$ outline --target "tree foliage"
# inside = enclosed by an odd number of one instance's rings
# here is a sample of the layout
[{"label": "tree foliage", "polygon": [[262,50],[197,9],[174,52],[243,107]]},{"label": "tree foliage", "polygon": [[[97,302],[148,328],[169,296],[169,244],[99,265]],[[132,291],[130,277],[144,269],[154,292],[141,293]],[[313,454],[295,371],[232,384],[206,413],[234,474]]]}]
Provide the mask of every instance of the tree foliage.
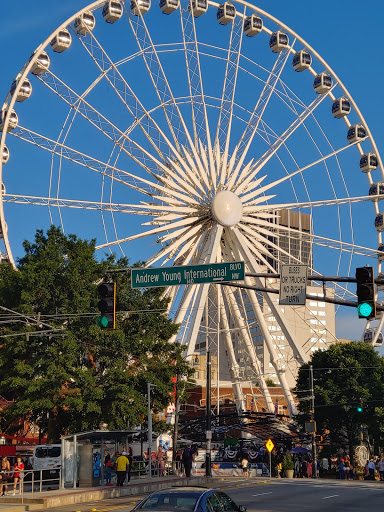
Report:
[{"label": "tree foliage", "polygon": [[[132,427],[143,421],[147,406],[145,396],[148,381],[153,384],[153,407],[156,412],[168,405],[173,388],[172,377],[189,378],[193,371],[183,358],[180,344],[168,342],[179,328],[166,316],[167,300],[162,297],[163,289],[133,290],[130,285],[130,266],[125,258],[116,262],[112,256],[101,262],[95,260],[95,241],[82,240],[73,235],[65,236],[57,227],[51,227],[46,234],[37,230],[34,243],[24,242],[25,255],[19,260],[17,272],[9,263],[2,263],[0,277],[0,305],[22,314],[26,317],[8,313],[1,329],[0,348],[0,394],[13,403],[0,416],[2,431],[12,430],[18,417],[26,417],[38,424],[42,433],[47,433],[50,440],[58,439],[61,434],[94,429],[101,423],[107,423],[109,428],[124,429]],[[117,281],[117,325],[114,331],[101,330],[95,323],[97,315],[97,284],[106,279]],[[127,272],[113,272],[119,269]]]},{"label": "tree foliage", "polygon": [[[383,410],[384,400],[384,358],[378,355],[372,346],[357,342],[333,344],[327,351],[318,351],[313,354],[310,363],[313,367],[315,403],[315,419],[318,433],[330,441],[332,449],[347,448],[352,452],[353,446],[361,443],[361,432],[366,430],[375,442],[375,446],[383,446],[384,422]],[[305,364],[300,369],[297,381],[296,391],[299,399],[304,399],[300,401],[298,421],[303,424],[310,419],[310,400],[305,400],[310,394],[310,379],[309,364]],[[364,406],[362,412],[357,411],[360,400]]]}]

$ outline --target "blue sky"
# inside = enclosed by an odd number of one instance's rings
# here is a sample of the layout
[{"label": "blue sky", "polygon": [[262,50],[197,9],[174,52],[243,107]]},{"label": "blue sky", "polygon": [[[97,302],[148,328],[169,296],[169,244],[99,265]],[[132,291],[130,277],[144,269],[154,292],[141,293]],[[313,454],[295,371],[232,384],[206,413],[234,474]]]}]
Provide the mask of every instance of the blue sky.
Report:
[{"label": "blue sky", "polygon": [[[382,2],[371,0],[365,4],[355,1],[335,1],[326,0],[316,5],[303,0],[292,2],[276,0],[255,2],[260,7],[285,23],[307,41],[327,62],[335,71],[346,86],[357,103],[371,130],[380,150],[383,150],[382,122],[384,109],[381,88],[384,71],[382,52],[382,24],[384,9]],[[0,75],[0,94],[5,97],[11,82],[32,52],[54,29],[77,10],[89,4],[81,0],[68,0],[61,2],[38,0],[32,3],[25,1],[9,2],[0,19],[0,46],[3,57],[2,71]],[[41,186],[46,188],[46,177],[42,178],[38,168],[50,164],[45,155],[29,165],[16,154],[20,146],[15,144],[11,149],[18,167],[11,168],[19,174],[12,177],[4,175],[4,181],[11,183],[8,192],[19,193],[14,186],[21,178],[26,187],[33,187],[41,181]],[[363,323],[350,308],[344,308],[338,318],[338,335],[354,339],[359,338]],[[47,220],[41,212],[36,212],[36,217],[28,220],[30,231],[14,237],[15,256],[21,254],[20,244],[23,236],[31,236],[33,229],[46,225]],[[47,112],[44,96],[36,97],[41,103],[35,111],[26,112],[25,117],[35,115],[34,126],[42,129],[47,120],[47,115],[56,116],[55,110]],[[376,238],[369,238],[372,234],[373,212],[368,218],[364,211],[359,220],[358,232],[364,234],[366,225],[369,236],[360,243],[375,248]],[[90,220],[79,226],[79,236],[99,236]],[[82,74],[82,64],[80,60],[73,71],[76,75],[74,79],[80,87],[89,77]],[[23,223],[17,212],[7,221],[14,233],[18,223]],[[69,191],[77,189],[76,174],[66,185]],[[360,189],[356,182],[356,190],[351,191],[351,195],[367,194],[367,187]],[[133,259],[145,258],[146,254],[139,249],[133,253]],[[71,63],[63,53],[63,68],[67,73]],[[82,127],[80,122],[74,136],[81,137]],[[83,199],[96,200],[89,193],[83,192]],[[131,202],[115,194],[114,201]],[[114,48],[118,56],[124,49],[122,45]],[[111,105],[111,116],[115,115],[118,106]],[[97,155],[97,136],[92,146]],[[61,108],[57,105],[57,114],[62,116]],[[163,24],[171,22],[163,16]],[[329,130],[333,130],[334,126],[330,120]],[[153,8],[157,8],[157,2],[153,2]]]}]

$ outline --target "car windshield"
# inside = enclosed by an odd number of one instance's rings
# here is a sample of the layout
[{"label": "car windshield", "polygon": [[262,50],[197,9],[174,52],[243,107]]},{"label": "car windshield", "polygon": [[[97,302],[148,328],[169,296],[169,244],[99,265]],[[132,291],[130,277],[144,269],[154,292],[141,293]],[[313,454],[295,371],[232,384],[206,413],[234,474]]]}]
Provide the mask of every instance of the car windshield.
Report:
[{"label": "car windshield", "polygon": [[178,493],[162,494],[158,493],[151,496],[140,506],[140,510],[154,510],[177,511],[184,511],[186,512],[193,511],[200,495],[196,493]]}]

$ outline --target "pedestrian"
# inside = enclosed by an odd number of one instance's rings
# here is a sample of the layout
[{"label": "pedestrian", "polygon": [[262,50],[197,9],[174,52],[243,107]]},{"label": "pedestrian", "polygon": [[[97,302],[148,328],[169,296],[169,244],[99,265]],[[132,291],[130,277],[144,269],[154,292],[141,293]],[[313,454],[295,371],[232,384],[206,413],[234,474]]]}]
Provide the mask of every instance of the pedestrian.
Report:
[{"label": "pedestrian", "polygon": [[371,460],[368,463],[368,471],[369,475],[368,476],[369,480],[374,480],[375,478],[375,465],[373,461],[373,459],[369,459]]},{"label": "pedestrian", "polygon": [[191,443],[189,441],[183,451],[182,458],[182,460],[184,467],[186,477],[190,477],[191,476],[191,472],[193,460],[193,451],[191,447]]},{"label": "pedestrian", "polygon": [[378,463],[378,468],[380,476],[380,481],[384,481],[384,458],[382,457],[380,461]]},{"label": "pedestrian", "polygon": [[249,476],[248,471],[248,461],[244,456],[241,462],[241,464],[243,472],[243,475],[246,479]]},{"label": "pedestrian", "polygon": [[158,476],[160,477],[164,476],[164,454],[163,449],[161,445],[160,444],[156,453],[156,458],[158,470]]},{"label": "pedestrian", "polygon": [[127,452],[123,451],[121,455],[117,458],[116,462],[117,478],[117,486],[123,486],[129,465],[129,461],[127,457]]},{"label": "pedestrian", "polygon": [[105,450],[104,455],[104,465],[105,471],[106,485],[109,486],[113,484],[111,484],[112,474],[112,463],[110,454],[108,450]]},{"label": "pedestrian", "polygon": [[313,466],[311,461],[307,461],[307,468],[306,466],[307,474],[308,478],[312,478],[312,474]]},{"label": "pedestrian", "polygon": [[6,456],[3,456],[1,460],[0,471],[0,494],[1,496],[8,495],[8,484],[7,486],[8,481],[10,469],[10,463],[7,458]]},{"label": "pedestrian", "polygon": [[133,462],[133,455],[132,448],[130,447],[128,447],[128,453],[127,457],[129,462],[128,471],[128,483],[129,483],[131,478],[131,474]]},{"label": "pedestrian", "polygon": [[14,465],[14,478],[13,495],[16,495],[17,483],[19,483],[19,491],[21,494],[22,488],[22,483],[24,468],[24,464],[21,457],[17,457],[16,463]]},{"label": "pedestrian", "polygon": [[305,460],[304,459],[301,463],[301,476],[302,478],[306,478],[307,476],[307,464]]},{"label": "pedestrian", "polygon": [[345,476],[344,467],[345,469],[344,463],[344,459],[342,458],[340,459],[339,470],[339,479],[345,480]]},{"label": "pedestrian", "polygon": [[344,467],[345,479],[348,480],[351,478],[350,471],[351,467],[350,460],[348,455],[346,455],[344,462]]},{"label": "pedestrian", "polygon": [[300,476],[300,459],[298,458],[296,458],[294,465],[294,476],[295,478],[299,478]]}]

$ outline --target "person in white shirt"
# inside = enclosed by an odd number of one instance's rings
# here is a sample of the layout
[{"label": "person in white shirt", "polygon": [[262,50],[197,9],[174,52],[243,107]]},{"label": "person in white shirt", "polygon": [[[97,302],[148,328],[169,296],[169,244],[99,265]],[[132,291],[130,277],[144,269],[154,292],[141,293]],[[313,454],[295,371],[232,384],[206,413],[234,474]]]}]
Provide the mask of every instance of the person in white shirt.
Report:
[{"label": "person in white shirt", "polygon": [[372,480],[374,480],[375,476],[375,465],[372,459],[368,462],[369,479]]},{"label": "person in white shirt", "polygon": [[384,460],[382,457],[381,459],[378,463],[378,468],[380,476],[380,481],[384,481]]}]

